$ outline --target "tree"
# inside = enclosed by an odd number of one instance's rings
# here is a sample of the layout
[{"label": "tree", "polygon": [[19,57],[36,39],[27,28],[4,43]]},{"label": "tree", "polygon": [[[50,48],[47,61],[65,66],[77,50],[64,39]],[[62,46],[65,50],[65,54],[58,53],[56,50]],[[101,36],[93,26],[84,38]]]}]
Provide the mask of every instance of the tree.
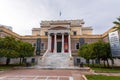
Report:
[{"label": "tree", "polygon": [[86,44],[80,47],[78,55],[85,58],[87,60],[92,59],[92,63],[94,64],[94,60],[97,59],[100,65],[100,60],[103,60],[104,61],[104,65],[105,67],[105,62],[106,60],[109,67],[108,59],[112,59],[111,58],[110,46],[109,43],[103,42],[104,41],[99,41],[94,43],[88,44]]},{"label": "tree", "polygon": [[94,59],[95,57],[93,56],[96,56],[92,54],[94,54],[93,47],[93,45],[91,44],[85,44],[81,46],[79,50],[79,54],[78,55],[86,59],[86,61],[88,64],[89,66],[89,61],[90,59]]},{"label": "tree", "polygon": [[17,48],[19,47],[17,47],[15,38],[11,37],[6,37],[1,39],[2,43],[1,41],[2,48],[1,46],[1,51],[0,51],[2,55],[2,57],[6,57],[7,58],[6,61],[7,66],[10,62],[10,58],[17,58],[19,53],[17,52]]},{"label": "tree", "polygon": [[16,58],[20,57],[20,59],[25,57],[29,57],[33,56],[34,52],[34,48],[30,43],[19,41],[21,40],[16,40],[15,38],[11,37],[7,37],[3,38],[0,38],[0,57],[6,57],[7,58],[6,61],[7,66],[10,62],[11,57],[12,58]]},{"label": "tree", "polygon": [[120,30],[120,17],[116,19],[118,20],[113,22],[116,26],[113,28],[116,28],[116,30]]},{"label": "tree", "polygon": [[100,59],[104,61],[104,68],[105,66],[105,62],[106,60],[108,65],[107,65],[109,68],[109,64],[108,59],[111,59],[110,44],[109,43],[101,41],[99,41],[93,44],[96,46],[94,46],[94,50],[96,54],[97,57],[96,57],[99,62],[100,62]]},{"label": "tree", "polygon": [[19,50],[20,63],[21,64],[22,63],[22,59],[24,59],[24,57],[30,57],[34,55],[34,49],[35,49],[30,43],[24,42],[23,42],[19,40],[18,43],[19,47],[18,52]]},{"label": "tree", "polygon": [[110,46],[110,43],[105,43],[105,46],[106,50],[105,48],[106,52],[106,57],[107,65],[109,68],[109,64],[108,59],[111,59],[111,62],[113,60],[112,57]]},{"label": "tree", "polygon": [[3,51],[4,53],[3,44],[3,40],[4,42],[3,38],[0,38],[0,57],[3,57],[4,56]]}]

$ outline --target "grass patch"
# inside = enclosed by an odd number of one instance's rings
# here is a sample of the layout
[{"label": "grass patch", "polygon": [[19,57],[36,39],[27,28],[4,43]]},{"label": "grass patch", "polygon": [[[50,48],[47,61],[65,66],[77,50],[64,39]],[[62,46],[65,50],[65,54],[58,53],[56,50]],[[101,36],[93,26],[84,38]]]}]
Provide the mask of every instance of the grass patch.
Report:
[{"label": "grass patch", "polygon": [[7,70],[12,68],[14,67],[9,66],[5,66],[1,65],[3,66],[0,65],[0,70]]},{"label": "grass patch", "polygon": [[86,75],[87,79],[90,80],[120,80],[120,76],[111,76],[99,75]]},{"label": "grass patch", "polygon": [[94,64],[91,64],[87,65],[89,64],[84,64],[84,66],[90,67],[94,67],[98,68],[99,67],[103,68],[105,66],[102,64],[96,64],[92,65]]},{"label": "grass patch", "polygon": [[120,71],[120,69],[118,68],[91,68],[96,72],[102,72],[115,73],[119,73]]},{"label": "grass patch", "polygon": [[6,70],[14,68],[14,67],[23,66],[23,64],[11,64],[7,65],[0,65],[0,70]]},{"label": "grass patch", "polygon": [[[94,64],[94,67],[91,63],[89,66],[89,67],[96,72],[101,72],[114,73],[120,73],[120,67],[118,66],[119,67],[114,66],[113,69],[110,65],[110,67],[104,67],[104,65],[103,64],[99,65],[100,64]],[[86,63],[85,66],[88,66]]]}]

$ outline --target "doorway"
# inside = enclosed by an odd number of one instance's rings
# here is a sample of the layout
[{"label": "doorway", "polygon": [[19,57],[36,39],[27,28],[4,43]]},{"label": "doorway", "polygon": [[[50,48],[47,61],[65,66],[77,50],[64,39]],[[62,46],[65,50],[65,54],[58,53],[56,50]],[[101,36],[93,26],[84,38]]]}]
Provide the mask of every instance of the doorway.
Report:
[{"label": "doorway", "polygon": [[62,43],[63,42],[57,42],[57,53],[61,53]]}]

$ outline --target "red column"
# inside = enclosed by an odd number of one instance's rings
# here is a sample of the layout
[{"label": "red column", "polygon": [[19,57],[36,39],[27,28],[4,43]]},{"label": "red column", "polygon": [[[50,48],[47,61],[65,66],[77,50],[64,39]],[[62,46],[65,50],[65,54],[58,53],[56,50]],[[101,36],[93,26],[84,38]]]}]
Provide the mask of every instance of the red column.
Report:
[{"label": "red column", "polygon": [[64,38],[64,52],[68,52],[68,35],[65,35]]},{"label": "red column", "polygon": [[51,39],[52,39],[51,42],[51,52],[53,52],[54,48],[54,34]]}]

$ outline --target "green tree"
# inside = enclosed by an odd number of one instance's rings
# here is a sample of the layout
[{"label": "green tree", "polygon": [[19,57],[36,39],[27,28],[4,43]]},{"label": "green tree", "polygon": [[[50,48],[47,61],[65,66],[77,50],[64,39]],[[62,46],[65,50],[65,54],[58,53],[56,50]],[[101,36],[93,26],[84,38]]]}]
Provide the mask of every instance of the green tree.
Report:
[{"label": "green tree", "polygon": [[112,59],[111,58],[110,46],[109,43],[104,42],[100,40],[101,41],[99,41],[95,43],[94,44],[94,52],[95,50],[97,60],[100,62],[100,59],[104,61],[104,66],[106,66],[105,63],[106,60],[109,68],[109,64],[108,59]]},{"label": "green tree", "polygon": [[120,17],[116,19],[118,20],[113,22],[116,26],[113,28],[116,28],[116,30],[120,30]]},{"label": "green tree", "polygon": [[24,59],[26,57],[30,57],[34,55],[34,48],[30,43],[24,42],[23,42],[19,40],[18,43],[19,47],[18,52],[19,50],[20,63],[21,64],[22,63],[22,59]]},{"label": "green tree", "polygon": [[[6,61],[7,66],[10,62],[11,57],[12,58],[16,58],[20,57],[20,59],[25,57],[29,57],[33,56],[34,52],[34,47],[29,43],[18,40],[14,39],[16,38],[10,37],[6,37],[4,38],[0,38],[0,57],[6,57],[7,58]],[[21,60],[20,61],[21,63]]]},{"label": "green tree", "polygon": [[94,60],[97,59],[100,65],[100,60],[103,60],[104,61],[104,65],[105,67],[105,62],[106,60],[108,65],[106,66],[109,66],[108,59],[112,59],[111,58],[110,46],[109,43],[103,42],[104,41],[99,41],[94,43],[88,44],[86,44],[80,47],[79,52],[79,54],[78,55],[85,58],[87,60],[88,60],[92,59],[92,63],[94,64]]},{"label": "green tree", "polygon": [[[104,41],[104,52],[105,52],[102,56],[101,58],[105,61],[107,61],[107,67],[109,67],[109,63],[108,60],[111,59],[112,61],[112,57],[110,48],[110,44],[109,43],[105,43]],[[104,65],[105,67],[105,62]]]},{"label": "green tree", "polygon": [[10,62],[10,58],[17,58],[19,53],[17,51],[18,45],[17,47],[15,38],[11,37],[6,37],[2,39],[2,41],[1,46],[2,44],[1,50],[1,54],[4,55],[2,56],[7,58],[6,61],[7,66]]},{"label": "green tree", "polygon": [[90,44],[85,44],[81,46],[78,52],[79,54],[78,55],[86,59],[86,64],[87,62],[89,66],[89,61],[91,58],[92,50],[90,50],[91,46],[90,48]]},{"label": "green tree", "polygon": [[0,38],[0,57],[3,57],[4,56],[3,52],[4,52],[3,46],[3,42],[4,42],[3,38]]}]

